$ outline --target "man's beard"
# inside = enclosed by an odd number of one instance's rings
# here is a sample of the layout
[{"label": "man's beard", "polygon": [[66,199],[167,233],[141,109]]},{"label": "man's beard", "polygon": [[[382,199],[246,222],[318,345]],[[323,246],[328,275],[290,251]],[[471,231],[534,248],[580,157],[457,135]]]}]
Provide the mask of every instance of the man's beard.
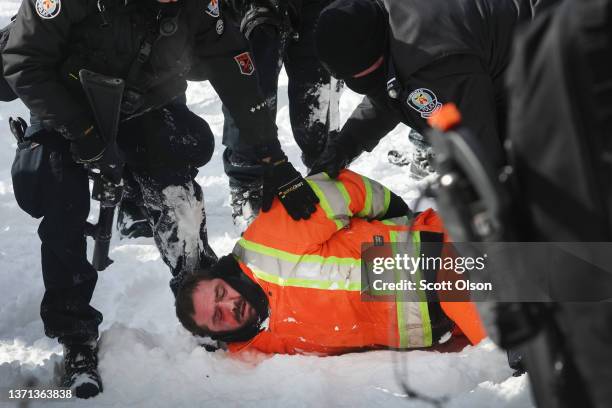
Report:
[{"label": "man's beard", "polygon": [[241,296],[236,302],[232,312],[236,321],[241,324],[241,327],[251,323],[254,319],[253,309],[246,300]]},{"label": "man's beard", "polygon": [[246,304],[245,300],[241,297],[238,301],[237,299],[235,306],[233,310],[234,316],[236,321],[240,323],[244,323],[243,321],[244,311]]}]

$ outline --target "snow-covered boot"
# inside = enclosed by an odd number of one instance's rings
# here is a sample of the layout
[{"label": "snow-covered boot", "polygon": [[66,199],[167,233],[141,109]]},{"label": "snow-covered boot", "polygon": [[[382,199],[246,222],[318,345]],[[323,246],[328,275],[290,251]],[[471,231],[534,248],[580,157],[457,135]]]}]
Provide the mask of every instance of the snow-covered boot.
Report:
[{"label": "snow-covered boot", "polygon": [[152,229],[146,215],[146,210],[143,204],[141,206],[135,202],[128,199],[123,199],[119,207],[117,219],[117,228],[120,234],[121,239],[126,238],[130,238],[145,237],[149,238],[153,236]]},{"label": "snow-covered boot", "polygon": [[410,152],[401,152],[397,150],[390,150],[388,153],[388,161],[392,164],[400,167],[407,166],[411,163],[412,155]]},{"label": "snow-covered boot", "polygon": [[411,177],[416,180],[420,180],[430,175],[435,173],[432,163],[433,163],[433,152],[431,148],[422,149],[414,147],[416,148],[412,153],[406,152],[402,152],[395,150],[390,150],[388,153],[388,160],[391,164],[402,167],[407,166]]},{"label": "snow-covered boot", "polygon": [[420,180],[436,172],[433,166],[434,151],[423,136],[411,128],[408,138],[413,145],[413,150],[411,153],[405,152],[399,152],[395,150],[388,151],[388,159],[390,163],[400,166],[408,166],[408,170],[412,179]]},{"label": "snow-covered boot", "polygon": [[126,169],[123,176],[124,182],[122,200],[118,208],[117,223],[117,230],[119,231],[121,239],[125,238],[150,237],[154,236],[149,222],[143,200],[142,190],[131,171]]},{"label": "snow-covered boot", "polygon": [[232,209],[232,215],[234,223],[241,231],[244,231],[257,216],[261,210],[262,202],[262,183],[244,184],[238,184],[230,185],[230,202]]},{"label": "snow-covered boot", "polygon": [[408,167],[411,177],[417,180],[420,180],[426,177],[435,173],[433,165],[433,159],[434,155],[433,150],[431,147],[424,148],[426,149],[416,148],[413,152],[412,157]]},{"label": "snow-covered boot", "polygon": [[88,398],[93,397],[103,391],[102,383],[98,371],[97,342],[90,342],[92,343],[64,345],[64,371],[61,386],[71,389],[78,398]]}]

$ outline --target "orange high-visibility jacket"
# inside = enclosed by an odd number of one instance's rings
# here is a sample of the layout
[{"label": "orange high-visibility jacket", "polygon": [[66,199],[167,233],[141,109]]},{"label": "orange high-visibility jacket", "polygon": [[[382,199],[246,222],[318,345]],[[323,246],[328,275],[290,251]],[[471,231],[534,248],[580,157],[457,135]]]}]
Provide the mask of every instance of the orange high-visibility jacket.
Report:
[{"label": "orange high-visibility jacket", "polygon": [[[361,298],[361,245],[372,241],[374,236],[382,236],[385,242],[405,242],[418,240],[420,231],[444,233],[443,225],[434,211],[428,210],[420,214],[413,224],[413,230],[409,232],[410,219],[404,217],[381,221],[389,206],[390,191],[378,183],[345,169],[335,181],[323,173],[306,178],[320,200],[317,210],[309,220],[295,221],[288,215],[279,201],[275,200],[269,212],[260,214],[244,233],[233,251],[243,272],[264,289],[269,302],[269,318],[266,329],[249,341],[229,344],[230,351],[257,350],[267,353],[310,353],[322,355],[338,354],[366,348],[406,348],[427,347],[432,345],[432,335],[427,302],[364,302]],[[479,342],[485,335],[473,304],[455,302],[441,305],[446,315],[458,325],[473,344]]]}]

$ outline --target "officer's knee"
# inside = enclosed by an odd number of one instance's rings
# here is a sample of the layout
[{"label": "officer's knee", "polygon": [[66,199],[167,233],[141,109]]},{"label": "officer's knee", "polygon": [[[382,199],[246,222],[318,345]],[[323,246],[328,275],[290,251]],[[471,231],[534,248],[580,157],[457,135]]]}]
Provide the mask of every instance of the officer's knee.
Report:
[{"label": "officer's knee", "polygon": [[201,167],[208,163],[211,159],[214,151],[215,145],[214,135],[207,122],[199,116],[191,111],[185,105],[181,105],[173,114],[185,125],[187,134],[184,136],[193,140],[193,149],[190,153],[190,164],[194,167]]},{"label": "officer's knee", "polygon": [[198,141],[197,156],[194,166],[197,167],[201,167],[208,163],[211,159],[214,151],[215,145],[214,135],[207,122],[197,115],[191,112],[192,117],[190,127],[193,131]]}]

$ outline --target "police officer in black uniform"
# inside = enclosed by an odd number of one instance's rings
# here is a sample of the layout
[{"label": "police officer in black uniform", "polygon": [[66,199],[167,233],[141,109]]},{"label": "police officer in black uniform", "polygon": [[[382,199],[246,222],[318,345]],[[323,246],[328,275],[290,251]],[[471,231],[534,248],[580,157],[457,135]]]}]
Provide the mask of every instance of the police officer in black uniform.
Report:
[{"label": "police officer in black uniform", "polygon": [[[122,79],[126,82],[118,141],[134,177],[139,184],[156,243],[173,276],[171,287],[175,291],[183,276],[216,261],[216,256],[208,244],[202,191],[194,178],[198,168],[211,158],[213,147],[213,135],[205,122],[187,109],[184,98],[188,80],[209,80],[236,121],[243,143],[249,144],[266,166],[265,203],[268,208],[277,193],[294,219],[307,218],[315,209],[316,197],[279,148],[275,127],[259,91],[253,65],[242,36],[221,19],[217,1],[183,0],[23,0],[3,53],[4,74],[9,85],[31,111],[31,124],[25,135],[33,152],[39,143],[45,150],[37,170],[39,183],[29,197],[41,203],[43,219],[39,227],[45,294],[40,308],[47,336],[56,337],[64,345],[65,367],[63,386],[76,387],[76,396],[88,398],[102,392],[102,383],[97,371],[97,336],[102,314],[89,305],[98,275],[87,259],[84,232],[89,209],[88,177],[82,163],[99,168],[103,175],[113,173],[107,147],[99,135],[77,77],[80,68]],[[16,184],[15,189],[26,191],[33,186]],[[188,221],[181,219],[187,213]]]},{"label": "police officer in black uniform", "polygon": [[[316,55],[314,43],[314,25],[321,11],[331,0],[221,0],[221,4],[232,16],[249,43],[258,73],[258,79],[272,115],[276,117],[278,80],[281,68],[284,64],[288,79],[289,114],[293,136],[302,153],[302,162],[310,168],[325,147],[329,131],[339,129],[339,104],[341,83],[335,80],[320,63]],[[225,120],[223,143],[227,148],[223,156],[225,171],[229,177],[234,221],[237,226],[244,227],[256,216],[261,205],[261,187],[262,167],[258,164],[256,155],[240,141],[241,137],[228,111],[224,109]]]},{"label": "police officer in black uniform", "polygon": [[464,123],[480,140],[495,165],[503,165],[502,145],[504,137],[506,102],[504,87],[504,72],[508,64],[514,28],[522,21],[528,21],[532,16],[533,9],[530,1],[496,0],[383,0],[336,0],[322,11],[318,21],[315,36],[318,55],[323,63],[335,77],[343,79],[349,88],[366,96],[347,121],[339,135],[329,142],[325,152],[315,166],[315,170],[326,170],[333,175],[364,151],[371,151],[383,137],[401,122],[422,134],[427,127],[427,118],[444,103],[455,102],[462,114]]}]

